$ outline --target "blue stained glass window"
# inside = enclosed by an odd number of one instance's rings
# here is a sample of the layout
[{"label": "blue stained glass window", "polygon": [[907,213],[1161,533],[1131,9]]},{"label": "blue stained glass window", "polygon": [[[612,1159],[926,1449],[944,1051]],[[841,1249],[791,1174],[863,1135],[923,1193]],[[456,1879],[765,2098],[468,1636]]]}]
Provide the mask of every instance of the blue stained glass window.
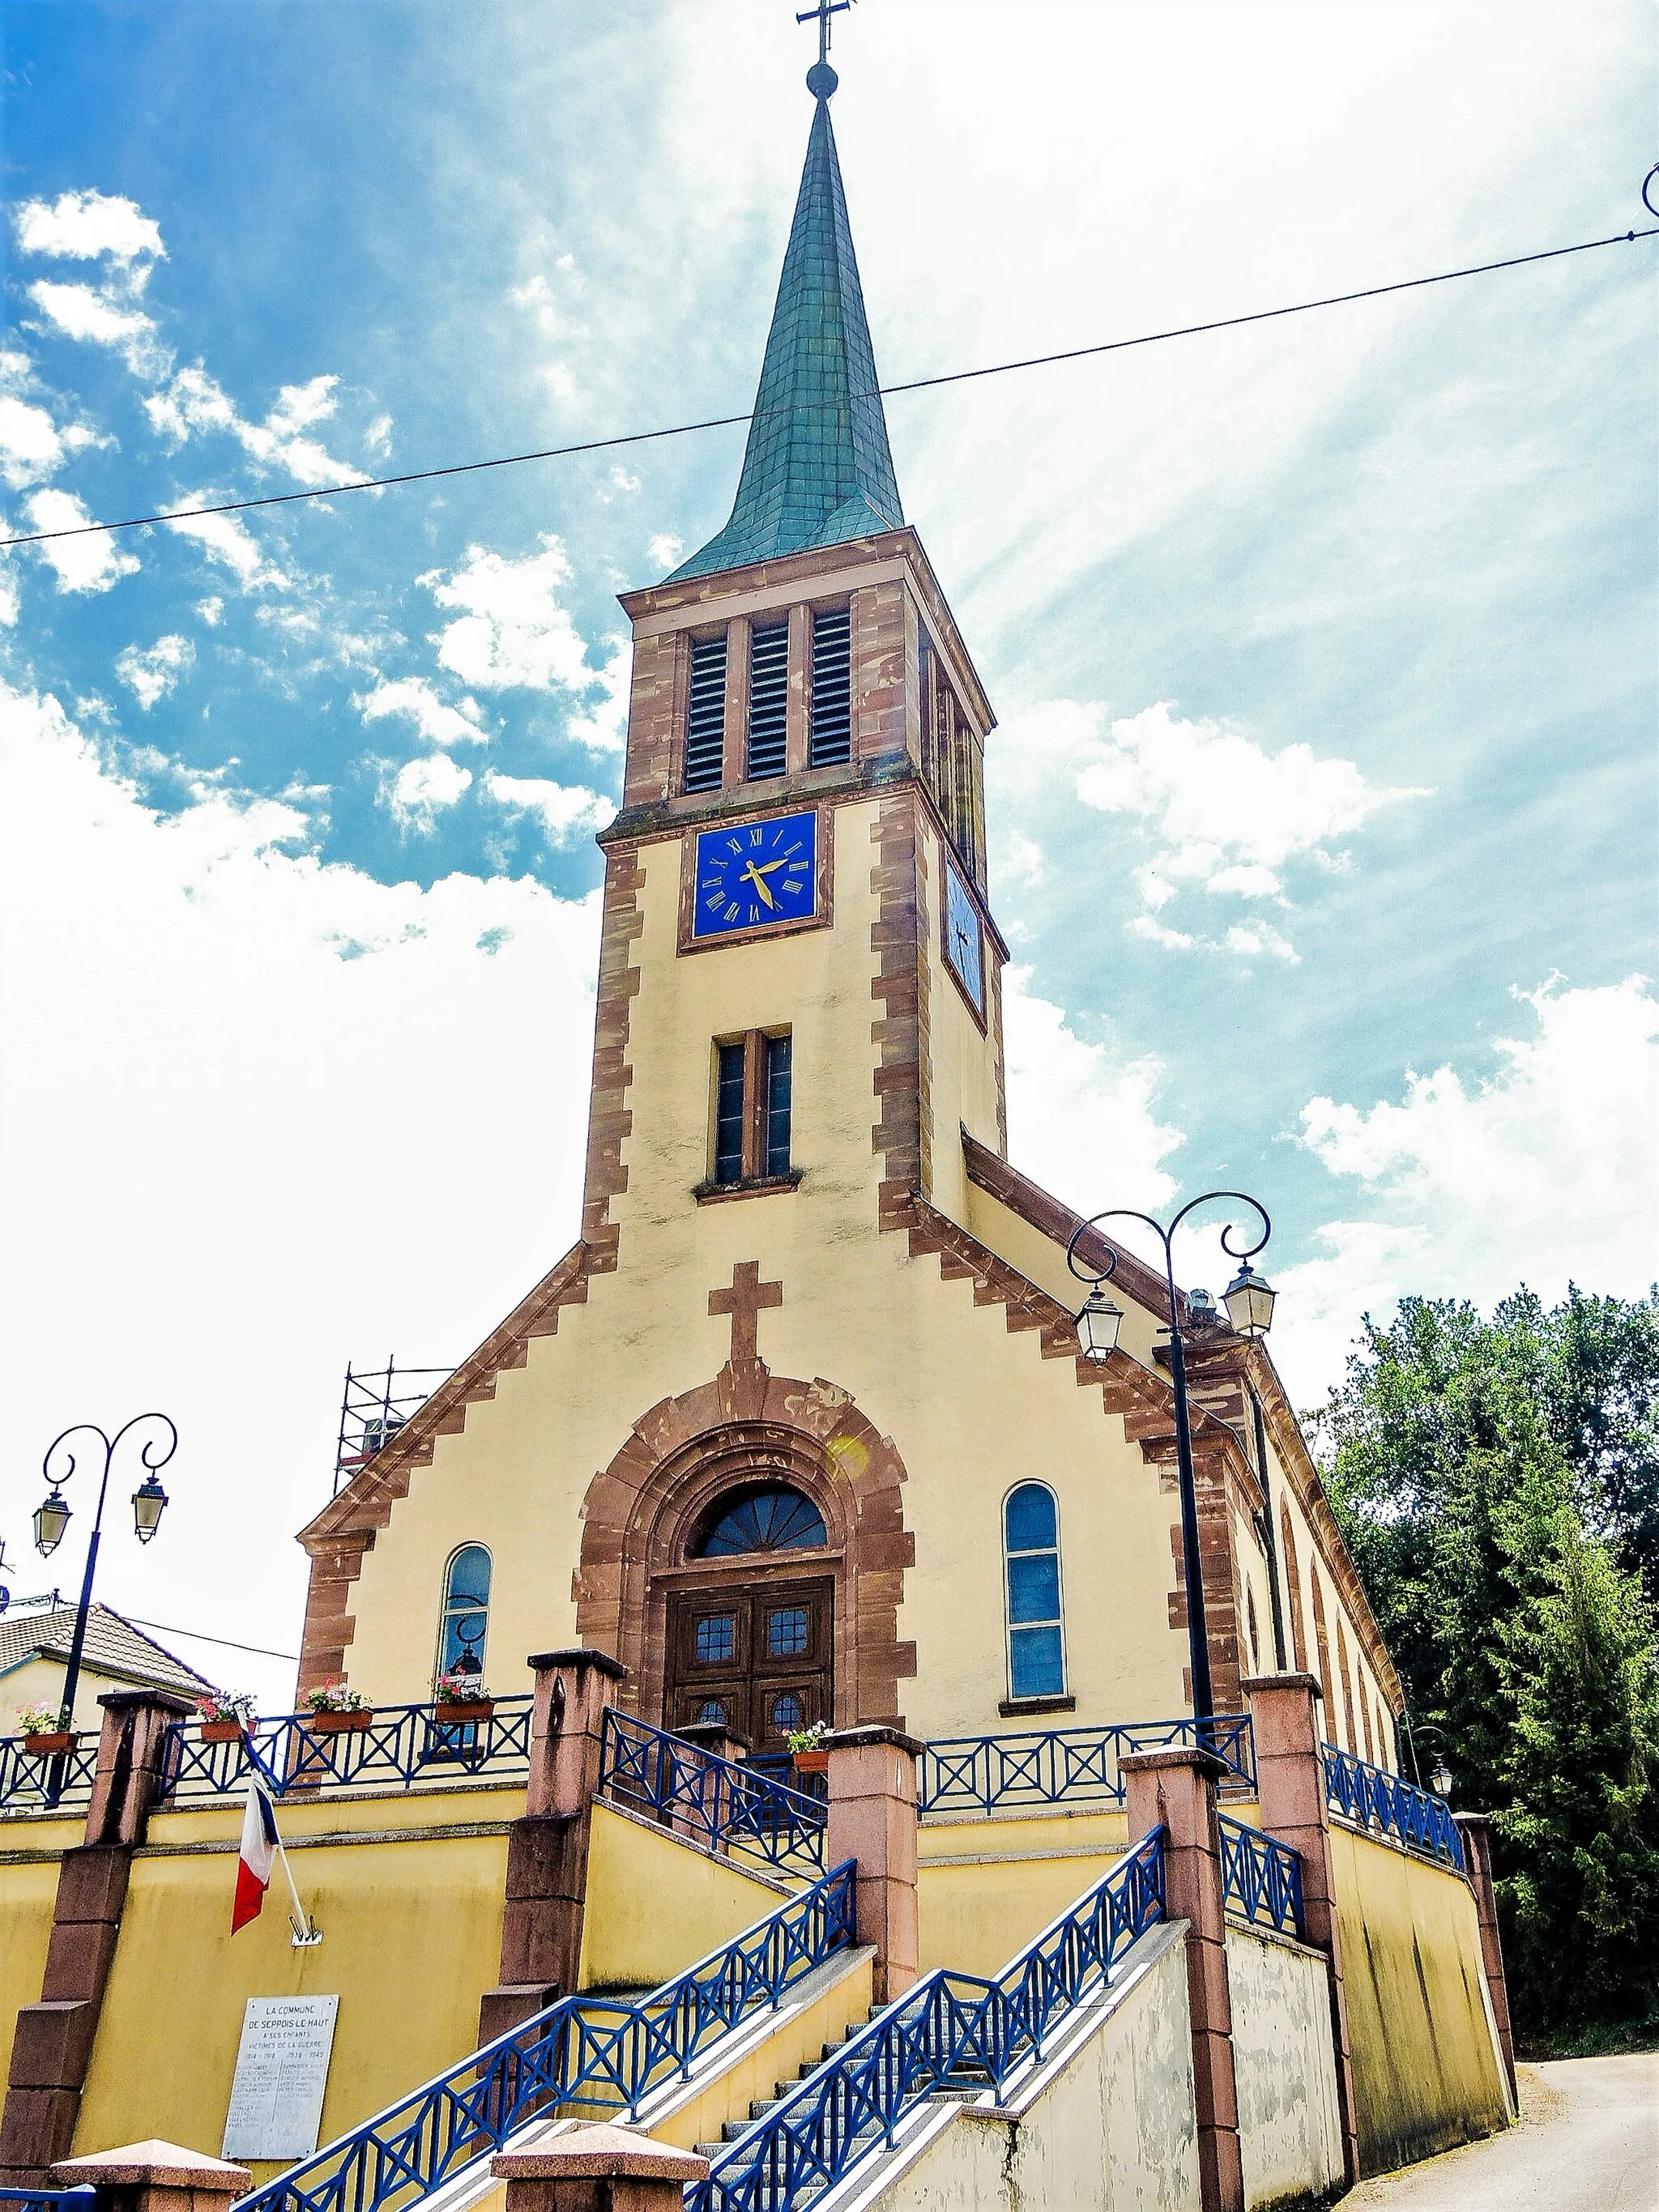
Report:
[{"label": "blue stained glass window", "polygon": [[805,1724],[805,1711],[801,1700],[793,1694],[784,1694],[775,1698],[771,1703],[770,1721],[772,1729],[780,1734],[799,1730]]},{"label": "blue stained glass window", "polygon": [[729,1613],[697,1620],[695,1630],[696,1658],[698,1663],[710,1664],[731,1662],[735,1653],[735,1617]]},{"label": "blue stained glass window", "polygon": [[452,1557],[446,1574],[441,1624],[440,1671],[482,1674],[491,1578],[491,1560],[488,1550],[481,1545],[466,1545]]},{"label": "blue stained glass window", "polygon": [[696,1549],[701,1556],[720,1556],[762,1550],[822,1547],[827,1541],[824,1523],[815,1505],[798,1491],[779,1487],[751,1493],[720,1509]]},{"label": "blue stained glass window", "polygon": [[696,1718],[699,1725],[718,1725],[726,1723],[727,1717],[725,1705],[721,1701],[714,1699],[704,1700],[699,1707]]},{"label": "blue stained glass window", "polygon": [[776,1657],[802,1656],[808,1649],[808,1614],[805,1608],[792,1607],[770,1611],[768,1615],[768,1644],[769,1656]]},{"label": "blue stained glass window", "polygon": [[1003,1510],[1011,1694],[1015,1698],[1062,1695],[1065,1688],[1056,1504],[1053,1493],[1042,1484],[1022,1484],[1009,1495]]}]

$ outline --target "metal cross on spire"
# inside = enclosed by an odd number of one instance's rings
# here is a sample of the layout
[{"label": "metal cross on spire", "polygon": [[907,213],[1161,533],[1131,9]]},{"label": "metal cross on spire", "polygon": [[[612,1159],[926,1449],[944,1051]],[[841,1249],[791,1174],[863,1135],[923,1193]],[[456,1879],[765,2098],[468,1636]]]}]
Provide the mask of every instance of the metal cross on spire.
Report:
[{"label": "metal cross on spire", "polygon": [[836,13],[848,12],[853,0],[817,0],[815,7],[797,14],[797,23],[817,22],[820,56],[806,76],[807,88],[819,100],[827,100],[837,88],[838,78],[828,58],[831,38],[831,19]]}]

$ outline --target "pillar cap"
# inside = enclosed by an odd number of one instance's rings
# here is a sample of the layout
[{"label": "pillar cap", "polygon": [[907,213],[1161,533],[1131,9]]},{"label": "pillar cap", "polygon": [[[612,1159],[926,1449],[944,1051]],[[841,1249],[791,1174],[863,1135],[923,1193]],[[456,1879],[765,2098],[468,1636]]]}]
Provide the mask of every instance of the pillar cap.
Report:
[{"label": "pillar cap", "polygon": [[562,1667],[579,1668],[590,1666],[614,1680],[625,1681],[629,1678],[629,1669],[609,1654],[593,1647],[573,1647],[527,1656],[526,1666],[538,1673]]},{"label": "pillar cap", "polygon": [[100,1694],[97,1704],[106,1711],[117,1712],[142,1708],[159,1709],[176,1717],[187,1717],[198,1711],[194,1702],[174,1692],[157,1686],[114,1691]]},{"label": "pillar cap", "polygon": [[615,2124],[601,2124],[578,2128],[557,2137],[540,2150],[498,2154],[491,2160],[490,2171],[495,2178],[509,2180],[611,2179],[659,2179],[688,2185],[703,2180],[709,2171],[708,2160]]},{"label": "pillar cap", "polygon": [[1492,1815],[1486,1811],[1459,1811],[1452,1814],[1452,1819],[1457,1826],[1488,1831],[1492,1826]]},{"label": "pillar cap", "polygon": [[752,1748],[747,1738],[722,1722],[687,1723],[672,1732],[678,1738],[699,1748],[707,1749],[717,1742],[726,1742],[738,1747],[744,1754]]},{"label": "pillar cap", "polygon": [[820,1747],[826,1750],[842,1748],[890,1746],[919,1758],[926,1748],[925,1743],[896,1728],[882,1724],[862,1724],[829,1732],[821,1741]]},{"label": "pillar cap", "polygon": [[1302,1688],[1323,1699],[1322,1686],[1318,1677],[1308,1671],[1288,1671],[1264,1675],[1248,1676],[1243,1679],[1240,1686],[1246,1695],[1253,1695],[1258,1692]]},{"label": "pillar cap", "polygon": [[1120,1774],[1153,1772],[1189,1767],[1200,1774],[1218,1783],[1234,1773],[1233,1768],[1218,1756],[1195,1745],[1182,1745],[1121,1755],[1117,1762]]},{"label": "pillar cap", "polygon": [[158,2138],[56,2162],[50,2170],[52,2180],[65,2187],[86,2185],[119,2187],[152,2185],[217,2192],[228,2197],[240,2196],[252,2187],[252,2178],[249,2169]]}]

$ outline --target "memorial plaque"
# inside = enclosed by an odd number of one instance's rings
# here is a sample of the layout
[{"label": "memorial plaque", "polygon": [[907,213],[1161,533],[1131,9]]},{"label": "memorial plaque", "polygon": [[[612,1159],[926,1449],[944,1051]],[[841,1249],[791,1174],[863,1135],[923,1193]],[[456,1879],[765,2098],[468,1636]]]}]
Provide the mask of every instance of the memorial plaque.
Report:
[{"label": "memorial plaque", "polygon": [[338,2002],[337,1996],[252,1997],[246,2003],[222,2151],[227,2160],[293,2161],[316,2150]]}]

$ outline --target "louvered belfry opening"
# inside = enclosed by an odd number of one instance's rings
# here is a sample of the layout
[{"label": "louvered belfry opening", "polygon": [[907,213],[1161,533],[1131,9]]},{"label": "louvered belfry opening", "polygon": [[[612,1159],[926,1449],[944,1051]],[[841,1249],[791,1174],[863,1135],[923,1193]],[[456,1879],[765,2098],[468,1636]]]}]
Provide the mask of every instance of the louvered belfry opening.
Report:
[{"label": "louvered belfry opening", "polygon": [[751,633],[746,775],[752,781],[781,776],[786,773],[788,663],[788,624],[787,620],[775,623],[756,624]]},{"label": "louvered belfry opening", "polygon": [[717,789],[722,784],[727,649],[726,634],[723,631],[716,636],[693,641],[691,651],[689,712],[686,738],[684,785],[688,792]]},{"label": "louvered belfry opening", "polygon": [[809,765],[814,768],[848,763],[851,752],[850,652],[850,610],[843,608],[813,613]]}]

